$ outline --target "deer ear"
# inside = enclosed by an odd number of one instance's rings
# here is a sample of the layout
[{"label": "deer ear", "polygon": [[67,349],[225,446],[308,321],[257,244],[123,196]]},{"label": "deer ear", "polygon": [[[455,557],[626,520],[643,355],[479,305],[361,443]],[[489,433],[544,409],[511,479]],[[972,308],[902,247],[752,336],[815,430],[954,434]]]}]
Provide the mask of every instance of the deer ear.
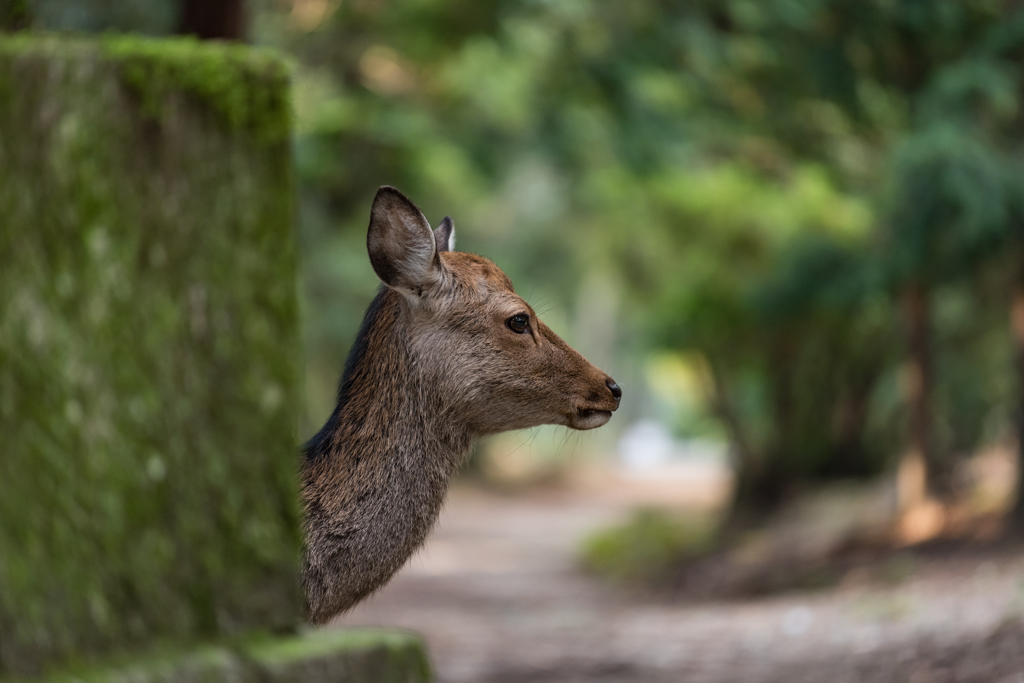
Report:
[{"label": "deer ear", "polygon": [[367,240],[369,257],[374,270],[380,279],[390,287],[408,294],[422,295],[423,291],[437,283],[441,277],[441,267],[435,244],[435,236],[422,212],[402,193],[390,186],[381,186],[378,191],[373,202]]},{"label": "deer ear", "polygon": [[450,217],[446,216],[434,231],[435,244],[438,252],[447,252],[454,251],[455,243],[455,233],[453,221]]}]

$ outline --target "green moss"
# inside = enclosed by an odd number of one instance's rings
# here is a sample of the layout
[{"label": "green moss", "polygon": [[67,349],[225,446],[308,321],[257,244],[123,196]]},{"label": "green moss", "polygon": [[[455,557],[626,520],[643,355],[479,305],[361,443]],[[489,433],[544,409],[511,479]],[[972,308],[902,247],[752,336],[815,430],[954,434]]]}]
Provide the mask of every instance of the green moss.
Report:
[{"label": "green moss", "polygon": [[231,644],[209,645],[191,649],[171,649],[128,658],[98,666],[70,669],[41,679],[37,683],[177,683],[241,681],[260,681],[264,683],[327,683],[344,679],[347,683],[430,683],[432,676],[424,644],[420,637],[408,632],[379,629],[317,630],[300,636],[279,638],[264,636],[251,638]]},{"label": "green moss", "polygon": [[294,638],[258,639],[245,643],[244,649],[250,658],[263,664],[281,664],[340,652],[382,647],[390,651],[399,652],[407,648],[421,646],[422,640],[419,636],[409,632],[385,629],[364,628],[360,629],[316,630]]},{"label": "green moss", "polygon": [[202,42],[190,37],[154,41],[132,36],[109,36],[102,39],[103,52],[120,65],[122,77],[141,99],[144,113],[156,118],[161,117],[161,107],[170,92],[184,92],[200,99],[218,113],[228,127],[250,131],[261,142],[280,142],[290,134],[291,112],[286,85],[292,68],[278,53],[264,49],[254,49],[234,44]]},{"label": "green moss", "polygon": [[11,59],[41,57],[52,59],[82,59],[105,63],[139,99],[141,114],[159,121],[163,119],[169,98],[184,95],[196,99],[232,131],[242,131],[264,144],[279,143],[288,139],[291,130],[292,112],[288,86],[292,71],[292,64],[277,51],[229,43],[200,41],[191,36],[156,40],[133,35],[107,34],[95,40],[58,35],[16,33],[0,39],[0,53]]},{"label": "green moss", "polygon": [[[0,649],[0,674],[41,674],[48,667],[148,648],[155,642],[186,643],[297,623],[299,608],[296,414],[300,393],[293,231],[294,193],[287,129],[287,68],[260,51],[247,60],[245,48],[112,38],[102,42],[16,35],[0,39],[0,368]],[[174,68],[149,92],[160,118],[149,116],[137,91],[125,86],[125,65],[135,59],[150,65],[164,46],[187,72],[189,48],[201,71],[213,69],[210,54],[225,54],[221,64],[244,94],[220,99],[194,85],[173,84]],[[255,113],[262,102],[270,113]]]},{"label": "green moss", "polygon": [[172,683],[180,680],[219,681],[230,680],[229,674],[238,672],[242,667],[230,649],[215,645],[208,645],[189,650],[167,650],[119,660],[101,665],[75,667],[39,679],[36,683]]},{"label": "green moss", "polygon": [[296,677],[297,682],[316,679],[315,675],[301,668],[302,662],[321,661],[331,657],[339,657],[346,662],[346,680],[356,683],[409,683],[433,680],[424,644],[419,636],[409,632],[379,629],[315,630],[296,638],[249,642],[244,650],[245,657],[256,664],[260,669],[272,673],[298,670],[303,677]]}]

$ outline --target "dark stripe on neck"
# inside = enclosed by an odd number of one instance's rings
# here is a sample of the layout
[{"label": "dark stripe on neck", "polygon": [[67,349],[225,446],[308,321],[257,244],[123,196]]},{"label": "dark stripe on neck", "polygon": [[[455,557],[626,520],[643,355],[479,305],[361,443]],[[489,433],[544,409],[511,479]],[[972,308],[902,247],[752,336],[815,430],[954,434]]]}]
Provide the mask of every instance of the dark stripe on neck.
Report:
[{"label": "dark stripe on neck", "polygon": [[337,429],[341,414],[349,400],[356,368],[362,363],[369,345],[370,332],[376,324],[386,296],[389,291],[388,287],[381,285],[377,294],[369,306],[360,327],[355,340],[347,358],[339,385],[337,404],[330,417],[320,431],[305,444],[305,454],[308,459],[318,459],[330,451],[330,437]]}]

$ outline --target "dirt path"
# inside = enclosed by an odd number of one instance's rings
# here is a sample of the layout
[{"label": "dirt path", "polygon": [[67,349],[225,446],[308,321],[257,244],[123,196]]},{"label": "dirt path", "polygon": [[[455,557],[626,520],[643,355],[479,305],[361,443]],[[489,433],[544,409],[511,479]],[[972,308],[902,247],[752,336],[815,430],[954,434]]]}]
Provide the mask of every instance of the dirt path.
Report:
[{"label": "dirt path", "polygon": [[897,586],[847,585],[825,592],[786,595],[741,602],[686,603],[628,593],[578,572],[574,555],[582,536],[623,517],[635,500],[622,496],[562,491],[509,497],[467,488],[456,488],[428,545],[382,592],[336,622],[340,626],[373,624],[406,627],[421,632],[428,639],[440,683],[601,682],[633,683],[690,682],[915,682],[1024,683],[1024,556],[997,552],[918,561],[911,578]]}]

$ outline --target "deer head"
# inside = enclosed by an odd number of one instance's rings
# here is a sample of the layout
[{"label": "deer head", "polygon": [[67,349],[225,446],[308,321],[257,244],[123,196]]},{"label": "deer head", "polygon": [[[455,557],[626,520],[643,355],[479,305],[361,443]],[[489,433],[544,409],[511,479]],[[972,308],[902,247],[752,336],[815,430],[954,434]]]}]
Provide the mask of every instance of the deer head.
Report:
[{"label": "deer head", "polygon": [[452,399],[449,418],[461,420],[474,436],[547,424],[563,425],[575,429],[591,429],[605,424],[619,405],[622,391],[610,377],[590,363],[545,325],[528,303],[515,293],[510,279],[490,260],[471,254],[454,252],[454,225],[448,217],[433,232],[420,210],[398,190],[384,185],[374,199],[368,236],[368,251],[373,268],[383,283],[400,294],[412,352],[427,378]]}]

